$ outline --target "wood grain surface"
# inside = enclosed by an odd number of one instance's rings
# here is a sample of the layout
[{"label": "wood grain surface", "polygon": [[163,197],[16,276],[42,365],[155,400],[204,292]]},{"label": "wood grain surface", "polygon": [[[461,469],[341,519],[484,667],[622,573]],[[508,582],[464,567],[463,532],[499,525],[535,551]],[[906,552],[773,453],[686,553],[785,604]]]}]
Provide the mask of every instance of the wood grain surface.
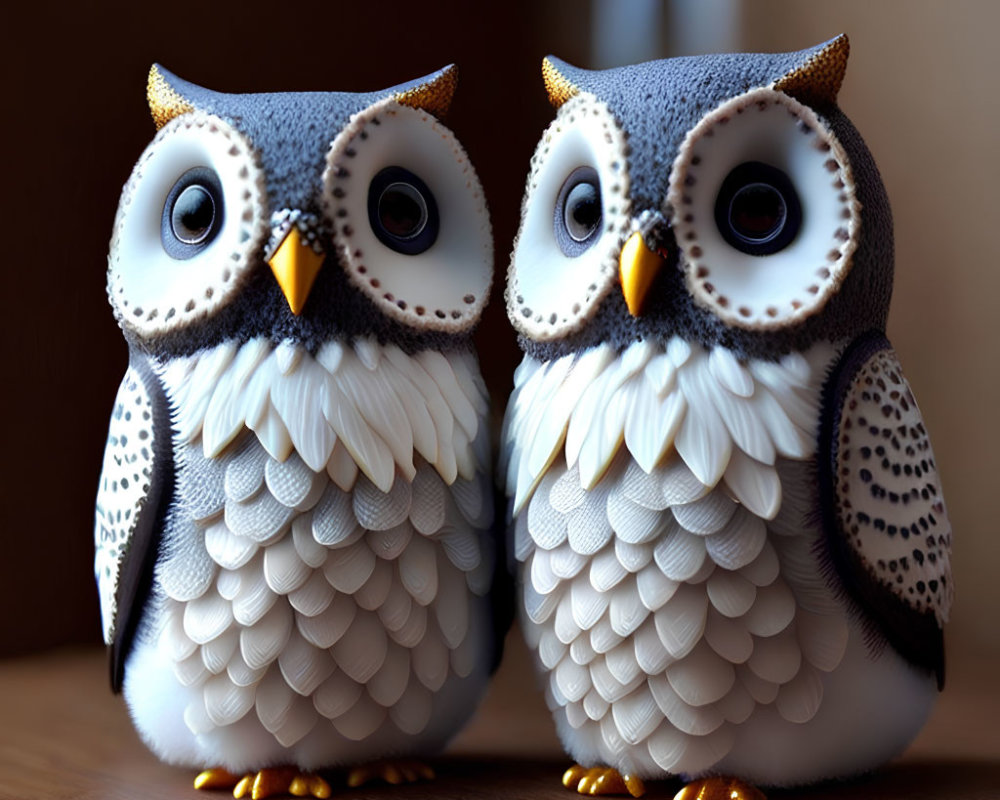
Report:
[{"label": "wood grain surface", "polygon": [[[122,699],[109,694],[104,650],[76,647],[0,662],[0,797],[4,800],[146,800],[224,800],[229,794],[198,792],[192,788],[193,771],[161,764],[147,751],[132,728]],[[508,651],[503,665],[476,717],[445,754],[431,762],[439,776],[434,782],[397,787],[375,784],[352,791],[343,786],[343,775],[330,774],[337,798],[400,798],[404,800],[502,798],[569,800],[574,796],[560,786],[559,777],[569,763],[561,751],[517,631],[508,640]],[[953,660],[949,684],[927,726],[902,759],[863,779],[793,791],[771,792],[771,800],[832,800],[837,797],[858,800],[1000,800],[1000,696],[997,666],[966,654]],[[649,784],[649,797],[672,797],[679,785],[665,782]]]}]

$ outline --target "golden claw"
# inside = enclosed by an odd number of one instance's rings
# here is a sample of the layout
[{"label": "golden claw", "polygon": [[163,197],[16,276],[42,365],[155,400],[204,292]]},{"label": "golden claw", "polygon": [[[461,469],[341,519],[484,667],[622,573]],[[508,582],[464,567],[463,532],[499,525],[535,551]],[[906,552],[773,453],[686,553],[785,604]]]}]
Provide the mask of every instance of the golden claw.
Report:
[{"label": "golden claw", "polygon": [[251,794],[253,787],[254,775],[249,774],[240,779],[239,781],[233,789],[233,796],[238,799],[249,796]]},{"label": "golden claw", "polygon": [[194,788],[200,790],[231,789],[239,783],[241,778],[222,768],[213,768],[202,771],[194,780]]},{"label": "golden claw", "polygon": [[331,796],[332,790],[328,782],[316,774],[300,772],[296,767],[278,767],[264,769],[257,772],[239,776],[221,768],[206,769],[195,778],[194,787],[200,790],[231,789],[235,799],[247,798],[259,800],[277,795],[290,794],[297,797],[311,797],[325,800]]},{"label": "golden claw", "polygon": [[755,787],[738,779],[723,777],[711,777],[693,781],[687,784],[674,796],[674,800],[767,800],[766,795]]},{"label": "golden claw", "polygon": [[635,775],[621,774],[615,769],[608,767],[597,767],[587,768],[575,763],[563,774],[562,781],[564,786],[581,794],[594,796],[599,795],[629,795],[633,797],[641,797],[645,792],[645,787],[642,779]]},{"label": "golden claw", "polygon": [[313,774],[297,775],[291,782],[288,788],[289,793],[297,797],[313,797],[321,800],[325,800],[331,796],[332,790],[329,784],[324,779],[317,775]]}]

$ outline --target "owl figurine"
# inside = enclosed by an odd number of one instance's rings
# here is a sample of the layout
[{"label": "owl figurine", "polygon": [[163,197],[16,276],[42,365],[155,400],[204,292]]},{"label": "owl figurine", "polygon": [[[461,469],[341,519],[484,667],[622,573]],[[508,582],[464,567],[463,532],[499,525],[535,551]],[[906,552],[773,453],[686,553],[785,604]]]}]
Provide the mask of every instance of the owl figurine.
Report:
[{"label": "owl figurine", "polygon": [[942,628],[951,605],[950,528],[930,443],[914,398],[884,332],[893,272],[892,225],[886,195],[870,153],[835,101],[848,61],[848,39],[843,36],[803,52],[678,58],[601,71],[583,71],[550,57],[543,62],[544,84],[558,112],[534,153],[507,285],[507,310],[525,351],[505,418],[502,455],[524,633],[543,674],[546,698],[565,748],[576,762],[563,782],[581,793],[643,793],[643,779],[675,776],[687,782],[678,798],[760,797],[758,786],[791,786],[864,772],[899,753],[922,727],[943,680]]},{"label": "owl figurine", "polygon": [[469,339],[488,297],[492,271],[491,229],[480,183],[459,142],[437,119],[449,106],[458,76],[452,67],[407,84],[372,93],[221,94],[201,88],[153,66],[147,96],[158,133],[139,160],[123,192],[110,248],[107,295],[129,346],[129,365],[115,402],[96,504],[96,572],[115,691],[121,689],[142,740],[164,761],[204,769],[195,786],[233,789],[235,797],[290,793],[328,797],[331,786],[315,771],[345,766],[351,786],[379,776],[393,783],[428,776],[429,768],[415,758],[437,752],[468,719],[482,695],[499,650],[492,598],[496,558],[487,395]]}]

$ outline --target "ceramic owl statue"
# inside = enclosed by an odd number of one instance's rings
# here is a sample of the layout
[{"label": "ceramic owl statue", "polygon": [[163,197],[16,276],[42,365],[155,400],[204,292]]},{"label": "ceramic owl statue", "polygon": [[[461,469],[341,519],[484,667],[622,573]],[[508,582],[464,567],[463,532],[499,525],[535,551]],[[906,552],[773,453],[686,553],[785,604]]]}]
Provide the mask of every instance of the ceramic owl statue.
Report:
[{"label": "ceramic owl statue", "polygon": [[287,791],[326,796],[331,787],[314,771],[345,766],[352,786],[374,776],[397,782],[427,775],[426,764],[399,760],[434,754],[467,721],[483,692],[498,652],[491,597],[496,556],[486,393],[469,339],[488,297],[492,271],[491,229],[480,183],[462,147],[437,118],[448,108],[458,76],[451,66],[423,79],[373,93],[222,94],[200,88],[153,66],[147,96],[158,131],[124,188],[110,248],[107,294],[129,346],[129,365],[115,401],[96,506],[96,570],[114,688],[122,690],[142,740],[164,761],[205,769],[195,785],[259,797]]},{"label": "ceramic owl statue", "polygon": [[800,784],[867,771],[900,752],[922,727],[943,679],[942,629],[952,598],[949,562],[951,533],[928,436],[885,329],[893,272],[893,233],[886,194],[871,155],[836,101],[847,61],[848,40],[843,36],[803,52],[679,58],[592,72],[546,58],[542,75],[557,112],[533,158],[506,290],[507,310],[525,352],[505,418],[503,460],[524,632],[539,665],[560,738],[575,762],[563,782],[582,793],[643,792],[643,779],[676,776],[689,782],[682,797],[754,797],[759,787]]}]

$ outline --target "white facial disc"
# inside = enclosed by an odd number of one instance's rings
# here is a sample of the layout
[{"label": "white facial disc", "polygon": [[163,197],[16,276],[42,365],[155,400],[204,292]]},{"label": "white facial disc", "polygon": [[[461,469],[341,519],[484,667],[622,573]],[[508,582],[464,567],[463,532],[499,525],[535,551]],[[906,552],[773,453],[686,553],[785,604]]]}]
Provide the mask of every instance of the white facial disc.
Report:
[{"label": "white facial disc", "polygon": [[[683,255],[688,288],[695,300],[729,324],[745,328],[771,330],[798,323],[820,310],[839,287],[848,272],[859,233],[860,210],[847,157],[840,143],[812,110],[782,92],[762,87],[727,101],[706,116],[688,134],[675,161],[667,201],[673,212],[673,227]],[[775,252],[760,254],[746,253],[726,239],[719,224],[717,206],[728,176],[747,163],[783,172],[793,188],[802,216],[792,240]]]},{"label": "white facial disc", "polygon": [[[492,277],[492,235],[481,184],[463,149],[452,133],[428,113],[387,99],[356,115],[332,143],[324,176],[324,208],[334,231],[334,240],[350,280],[386,315],[413,328],[452,332],[466,330],[477,321],[488,298]],[[415,202],[415,208],[435,206],[438,224],[431,245],[417,252],[400,252],[375,230],[369,211],[370,192],[381,185],[379,176],[386,170],[397,170],[398,176],[381,188],[401,192]],[[409,184],[415,175],[420,191]],[[432,199],[419,195],[426,188]]]},{"label": "white facial disc", "polygon": [[[588,93],[582,93],[565,102],[543,136],[533,156],[519,231],[512,256],[506,295],[508,315],[519,332],[537,340],[551,340],[581,329],[613,286],[617,285],[618,253],[630,226],[629,178],[625,137],[607,106]],[[563,215],[557,207],[568,179],[583,167],[599,181],[602,226],[583,247],[569,248],[560,245],[556,226],[563,224]]]},{"label": "white facial disc", "polygon": [[[137,163],[122,193],[110,249],[108,283],[110,300],[121,322],[144,337],[164,334],[183,327],[213,312],[234,296],[253,264],[251,257],[267,231],[264,180],[250,143],[220,118],[198,112],[179,115],[161,129]],[[214,226],[204,243],[184,248],[183,243],[169,252],[163,238],[170,238],[168,201],[180,180],[193,169],[214,175],[217,194],[212,202]],[[168,229],[163,227],[166,213]]]}]

